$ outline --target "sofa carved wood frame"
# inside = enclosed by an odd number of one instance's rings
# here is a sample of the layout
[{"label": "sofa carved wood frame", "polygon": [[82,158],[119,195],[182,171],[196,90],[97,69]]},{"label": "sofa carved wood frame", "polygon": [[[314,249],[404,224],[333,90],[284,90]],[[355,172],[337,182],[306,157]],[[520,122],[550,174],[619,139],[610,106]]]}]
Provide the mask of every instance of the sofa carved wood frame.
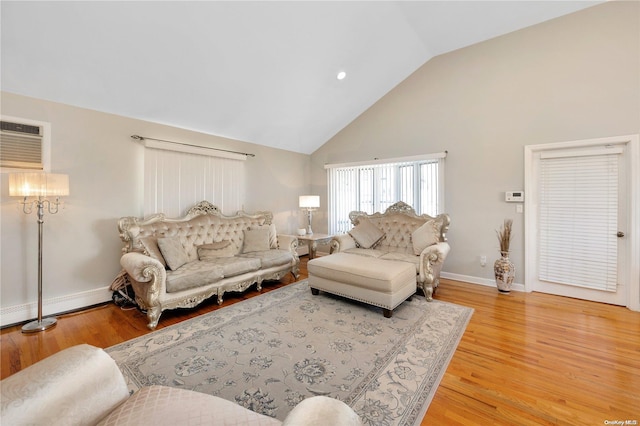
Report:
[{"label": "sofa carved wood frame", "polygon": [[159,262],[150,259],[140,262],[140,256],[149,257],[148,253],[138,238],[132,237],[136,233],[136,229],[155,225],[159,227],[167,225],[185,223],[201,215],[212,215],[225,219],[232,220],[237,218],[258,219],[263,220],[265,225],[272,224],[273,214],[269,211],[260,211],[250,214],[240,210],[233,215],[224,215],[218,207],[206,201],[202,201],[189,209],[185,217],[175,218],[168,218],[162,213],[157,213],[144,218],[130,217],[119,218],[118,227],[121,239],[125,244],[122,250],[124,256],[135,256],[142,269],[137,271],[140,282],[130,276],[129,281],[134,289],[136,301],[141,309],[146,310],[149,323],[148,328],[153,330],[157,325],[163,310],[195,307],[207,299],[215,295],[219,304],[223,304],[223,294],[229,291],[242,292],[255,283],[257,291],[261,291],[263,281],[278,280],[290,272],[296,279],[299,275],[299,259],[296,251],[298,244],[297,237],[286,241],[283,249],[290,251],[294,256],[294,265],[288,269],[257,271],[255,275],[243,280],[232,280],[230,284],[220,285],[209,285],[193,289],[188,296],[176,298],[164,298],[160,295],[166,291],[160,283],[165,282],[167,272]]}]

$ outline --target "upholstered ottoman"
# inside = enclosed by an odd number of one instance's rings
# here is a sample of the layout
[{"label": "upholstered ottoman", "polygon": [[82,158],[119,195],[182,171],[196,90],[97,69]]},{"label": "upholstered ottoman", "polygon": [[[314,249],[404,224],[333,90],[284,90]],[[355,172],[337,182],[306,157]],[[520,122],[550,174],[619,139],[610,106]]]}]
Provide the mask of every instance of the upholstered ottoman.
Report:
[{"label": "upholstered ottoman", "polygon": [[309,275],[308,281],[313,295],[317,295],[320,290],[383,308],[384,316],[388,318],[392,316],[392,310],[416,292],[416,278],[415,265],[400,261],[386,260],[346,253],[338,253],[327,256],[320,257],[309,261],[307,266]]}]

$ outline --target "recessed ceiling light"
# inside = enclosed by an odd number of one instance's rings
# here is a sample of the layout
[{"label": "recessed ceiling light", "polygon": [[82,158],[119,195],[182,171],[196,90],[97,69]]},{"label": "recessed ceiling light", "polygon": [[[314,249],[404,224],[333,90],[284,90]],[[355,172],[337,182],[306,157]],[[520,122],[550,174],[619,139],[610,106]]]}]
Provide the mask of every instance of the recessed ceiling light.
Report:
[{"label": "recessed ceiling light", "polygon": [[337,75],[337,79],[339,80],[343,80],[346,76],[346,72],[342,71],[340,71]]}]

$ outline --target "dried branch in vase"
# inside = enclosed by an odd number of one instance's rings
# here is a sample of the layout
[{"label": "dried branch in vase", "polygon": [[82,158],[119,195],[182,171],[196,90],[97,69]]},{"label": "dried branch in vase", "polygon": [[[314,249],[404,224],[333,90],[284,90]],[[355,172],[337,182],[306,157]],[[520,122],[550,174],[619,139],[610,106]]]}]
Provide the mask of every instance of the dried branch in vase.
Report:
[{"label": "dried branch in vase", "polygon": [[496,230],[500,246],[500,252],[509,252],[511,238],[512,238],[512,219],[505,219],[504,222],[499,231]]}]

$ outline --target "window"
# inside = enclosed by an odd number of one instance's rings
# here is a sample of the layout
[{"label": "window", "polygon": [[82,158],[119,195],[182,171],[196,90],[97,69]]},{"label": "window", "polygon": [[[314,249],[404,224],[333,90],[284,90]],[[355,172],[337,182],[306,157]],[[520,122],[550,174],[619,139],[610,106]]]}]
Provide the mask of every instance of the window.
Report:
[{"label": "window", "polygon": [[329,191],[329,232],[333,234],[347,232],[351,227],[349,212],[356,210],[369,213],[382,212],[398,201],[402,201],[412,206],[418,214],[427,214],[434,217],[444,210],[444,160],[446,153],[431,155],[378,161],[365,163],[338,164],[324,166],[328,169]]}]

